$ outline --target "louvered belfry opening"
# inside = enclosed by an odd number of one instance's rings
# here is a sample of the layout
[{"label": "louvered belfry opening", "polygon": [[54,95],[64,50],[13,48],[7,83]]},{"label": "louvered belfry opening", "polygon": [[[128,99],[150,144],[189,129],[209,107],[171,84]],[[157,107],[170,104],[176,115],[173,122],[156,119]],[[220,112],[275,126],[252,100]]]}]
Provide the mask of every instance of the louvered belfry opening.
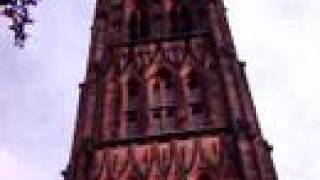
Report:
[{"label": "louvered belfry opening", "polygon": [[177,36],[188,36],[188,35],[206,31],[208,31],[208,8],[205,2],[200,0],[196,1],[190,0],[173,0],[166,2],[159,0],[150,1],[142,0],[137,0],[132,2],[134,8],[129,12],[128,28],[130,41],[133,41],[157,38],[173,38]]},{"label": "louvered belfry opening", "polygon": [[184,179],[201,180],[276,180],[277,176],[272,162],[271,147],[262,136],[245,73],[244,63],[238,59],[228,24],[223,0],[97,0],[96,13],[92,29],[92,37],[86,78],[81,86],[79,105],[70,160],[67,168],[63,173],[65,180],[180,180]]}]

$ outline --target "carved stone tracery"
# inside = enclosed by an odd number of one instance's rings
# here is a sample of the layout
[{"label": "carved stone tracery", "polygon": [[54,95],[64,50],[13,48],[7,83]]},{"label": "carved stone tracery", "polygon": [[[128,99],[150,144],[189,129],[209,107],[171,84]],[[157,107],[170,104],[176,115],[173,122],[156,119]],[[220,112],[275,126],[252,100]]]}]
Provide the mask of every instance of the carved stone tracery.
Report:
[{"label": "carved stone tracery", "polygon": [[258,125],[254,107],[246,80],[243,68],[238,62],[225,16],[223,5],[220,0],[99,0],[98,2],[92,35],[92,44],[89,59],[87,76],[85,82],[81,87],[81,96],[72,154],[68,168],[64,173],[66,180],[211,180],[275,180],[276,176],[270,154],[270,148],[263,139]]}]

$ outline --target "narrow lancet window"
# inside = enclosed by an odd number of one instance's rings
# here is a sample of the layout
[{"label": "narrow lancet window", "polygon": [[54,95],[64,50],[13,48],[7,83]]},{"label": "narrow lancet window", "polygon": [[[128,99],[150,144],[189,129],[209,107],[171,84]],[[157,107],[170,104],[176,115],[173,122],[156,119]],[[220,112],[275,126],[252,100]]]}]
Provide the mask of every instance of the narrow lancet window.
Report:
[{"label": "narrow lancet window", "polygon": [[171,10],[170,13],[170,22],[171,32],[173,33],[177,33],[178,31],[179,18],[178,15],[178,9],[177,5],[174,5]]},{"label": "narrow lancet window", "polygon": [[203,106],[202,88],[200,78],[199,80],[200,76],[197,73],[193,72],[192,71],[189,75],[188,79],[187,88],[187,99],[189,107],[189,110],[191,117],[192,124],[197,128],[201,127],[205,125],[205,114]]},{"label": "narrow lancet window", "polygon": [[144,0],[141,0],[136,2],[137,9],[134,10],[131,14],[129,21],[129,30],[130,40],[133,41],[143,38],[146,38],[150,36],[151,26],[151,21],[148,4],[148,1]]},{"label": "narrow lancet window", "polygon": [[188,85],[188,92],[189,90],[188,96],[188,100],[192,103],[200,102],[201,100],[201,94],[200,83],[197,77],[194,77],[197,75],[194,73],[192,73],[189,78]]},{"label": "narrow lancet window", "polygon": [[181,12],[180,16],[182,21],[181,27],[180,27],[182,32],[186,33],[190,33],[188,32],[192,31],[193,27],[192,17],[192,13],[190,9],[189,4],[185,5],[184,4],[181,8]]},{"label": "narrow lancet window", "polygon": [[138,132],[138,119],[139,95],[138,97],[139,90],[138,88],[139,84],[135,79],[131,79],[128,83],[127,104],[127,127],[127,131],[129,136],[132,135],[136,135]]},{"label": "narrow lancet window", "polygon": [[141,11],[141,15],[140,28],[140,37],[145,38],[150,36],[150,16],[147,9],[143,8]]},{"label": "narrow lancet window", "polygon": [[133,41],[137,39],[138,37],[139,32],[138,23],[138,17],[137,12],[132,12],[130,17],[129,24],[129,31],[130,39]]},{"label": "narrow lancet window", "polygon": [[152,110],[153,124],[157,125],[160,132],[164,132],[169,131],[173,129],[174,125],[176,106],[176,94],[175,92],[176,88],[176,84],[173,76],[165,69],[160,69],[157,73],[154,80],[156,82],[153,84],[152,93]]},{"label": "narrow lancet window", "polygon": [[208,13],[208,7],[207,7],[205,2],[203,1],[205,0],[197,0],[196,11],[195,17],[196,16],[195,20],[197,24],[197,28],[196,29],[201,31],[206,30],[207,30],[208,26],[208,21],[209,23],[208,18],[209,14]]}]

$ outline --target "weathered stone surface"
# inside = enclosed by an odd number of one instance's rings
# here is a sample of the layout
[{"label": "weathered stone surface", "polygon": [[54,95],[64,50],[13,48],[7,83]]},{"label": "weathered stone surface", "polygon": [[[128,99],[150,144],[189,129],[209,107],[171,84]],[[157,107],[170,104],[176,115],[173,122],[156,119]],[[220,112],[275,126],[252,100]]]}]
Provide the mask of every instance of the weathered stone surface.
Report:
[{"label": "weathered stone surface", "polygon": [[242,63],[238,61],[225,15],[223,4],[220,0],[100,0],[97,3],[96,16],[92,30],[92,42],[89,59],[87,76],[81,88],[81,95],[76,130],[69,164],[64,173],[65,180],[166,180],[273,180],[277,179],[270,153],[270,148],[262,137]]}]

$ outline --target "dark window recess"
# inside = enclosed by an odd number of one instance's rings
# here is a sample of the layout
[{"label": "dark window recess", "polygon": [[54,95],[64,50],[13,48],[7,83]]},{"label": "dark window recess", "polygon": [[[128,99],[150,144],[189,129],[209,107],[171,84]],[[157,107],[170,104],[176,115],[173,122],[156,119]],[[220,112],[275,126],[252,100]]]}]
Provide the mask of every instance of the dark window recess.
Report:
[{"label": "dark window recess", "polygon": [[159,91],[160,87],[160,84],[159,83],[155,83],[153,87],[154,90]]},{"label": "dark window recess", "polygon": [[[148,1],[146,0],[139,0],[136,5],[142,9],[137,10],[137,12],[132,13],[130,18],[129,23],[130,38],[133,42],[134,41],[140,38],[145,38],[150,36],[150,17],[148,11]],[[139,16],[135,13],[138,13],[140,18],[137,17]]]},{"label": "dark window recess", "polygon": [[121,19],[115,19],[114,21],[113,19],[112,25],[115,26],[120,26],[121,24]]},{"label": "dark window recess", "polygon": [[112,25],[116,31],[119,31],[121,27],[121,19],[117,19],[113,21],[112,24]]},{"label": "dark window recess", "polygon": [[162,69],[158,72],[160,77],[163,82],[164,80],[165,88],[168,89],[173,87],[175,83],[174,80],[171,75],[170,72],[165,69]]},{"label": "dark window recess", "polygon": [[138,94],[138,89],[137,88],[138,84],[136,82],[132,81],[130,81],[128,85],[128,94],[129,98],[136,97]]},{"label": "dark window recess", "polygon": [[116,4],[112,4],[111,9],[115,11],[120,10],[121,10],[122,6],[122,4],[120,3],[114,3]]},{"label": "dark window recess", "polygon": [[208,28],[208,24],[209,26],[208,22],[209,22],[208,18],[209,16],[207,7],[206,7],[203,5],[199,5],[196,9],[196,14],[197,18],[196,21],[198,25],[197,24],[197,29],[200,30],[207,30]]},{"label": "dark window recess", "polygon": [[137,112],[135,111],[128,111],[127,114],[128,123],[135,123],[137,120]]},{"label": "dark window recess", "polygon": [[194,104],[196,105],[192,105],[192,114],[199,114],[203,113],[203,109],[201,105],[199,104]]},{"label": "dark window recess", "polygon": [[157,21],[161,21],[163,18],[163,14],[161,13],[155,13],[153,17],[154,20]]},{"label": "dark window recess", "polygon": [[168,107],[167,110],[166,114],[168,118],[169,117],[173,117],[174,116],[176,112],[176,108],[174,107]]},{"label": "dark window recess", "polygon": [[138,6],[141,7],[147,7],[148,3],[148,0],[139,0],[138,2]]},{"label": "dark window recess", "polygon": [[207,17],[208,13],[207,8],[203,5],[198,5],[196,9],[197,14],[199,18],[207,18],[208,16]]},{"label": "dark window recess", "polygon": [[177,33],[178,31],[178,27],[179,19],[177,9],[177,7],[175,7],[171,10],[170,14],[171,28],[171,32],[173,33]]},{"label": "dark window recess", "polygon": [[153,97],[154,105],[157,106],[159,105],[160,101],[160,87],[159,83],[155,83],[157,84],[154,84],[153,89]]},{"label": "dark window recess", "polygon": [[129,25],[130,39],[132,40],[136,40],[136,37],[137,39],[139,33],[137,32],[139,32],[138,29],[138,18],[136,13],[134,13],[136,12],[132,13],[130,18]]},{"label": "dark window recess", "polygon": [[213,70],[217,70],[219,67],[219,65],[217,61],[212,62],[209,66],[209,69]]},{"label": "dark window recess", "polygon": [[166,89],[169,89],[173,87],[175,83],[174,82],[172,79],[166,79],[165,86]]},{"label": "dark window recess", "polygon": [[196,0],[197,7],[205,7],[206,5],[205,0]]},{"label": "dark window recess", "polygon": [[159,110],[154,110],[153,113],[153,118],[157,119],[161,118],[161,111]]},{"label": "dark window recess", "polygon": [[145,38],[150,36],[150,20],[149,15],[147,11],[148,10],[141,10],[141,15],[140,30],[140,37],[141,37]]},{"label": "dark window recess", "polygon": [[154,3],[159,5],[160,3],[161,5],[162,0],[153,0]]},{"label": "dark window recess", "polygon": [[211,178],[208,174],[207,172],[204,172],[199,175],[200,178],[198,179],[211,179]]},{"label": "dark window recess", "polygon": [[107,12],[104,10],[98,10],[96,14],[96,17],[99,18],[103,18],[107,17]]},{"label": "dark window recess", "polygon": [[[199,84],[196,78],[192,77],[191,78],[188,83],[188,87],[191,89],[195,89],[199,88]],[[193,74],[192,76],[194,76]]]},{"label": "dark window recess", "polygon": [[181,31],[187,33],[193,30],[192,15],[191,15],[192,13],[190,9],[187,5],[185,5],[181,7],[181,12],[180,16],[182,21],[182,24]]}]

